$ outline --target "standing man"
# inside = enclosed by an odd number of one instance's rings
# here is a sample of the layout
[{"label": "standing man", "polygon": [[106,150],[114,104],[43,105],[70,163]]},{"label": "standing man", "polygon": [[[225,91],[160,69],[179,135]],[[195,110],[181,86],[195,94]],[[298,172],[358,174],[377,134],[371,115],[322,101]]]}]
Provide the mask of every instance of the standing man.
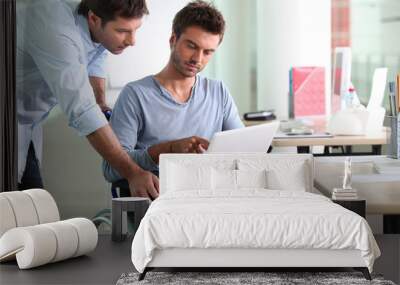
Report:
[{"label": "standing man", "polygon": [[[160,153],[199,153],[208,148],[209,140],[216,132],[243,127],[236,105],[226,86],[220,81],[207,78],[197,74],[205,68],[222,41],[225,29],[225,22],[221,13],[212,5],[204,1],[193,1],[188,4],[177,13],[173,21],[172,32],[169,43],[171,51],[169,61],[165,67],[158,73],[128,84],[121,93],[115,106],[111,121],[112,128],[126,151],[142,168],[158,174],[158,165]],[[105,160],[103,166],[103,172],[106,179],[112,182],[121,179],[116,170]]]},{"label": "standing man", "polygon": [[144,15],[149,14],[144,0],[83,0],[78,4],[57,0],[36,0],[32,1],[19,2],[17,8],[17,100],[19,147],[18,176],[20,189],[42,186],[40,171],[40,162],[42,154],[42,124],[54,106],[59,104],[68,119],[69,125],[77,131],[79,135],[86,136],[93,148],[118,171],[120,175],[128,180],[131,195],[154,198],[158,197],[158,179],[151,172],[145,171],[133,162],[122,148],[102,112],[108,108],[105,102],[105,76],[104,65],[107,51],[116,54],[122,53],[124,49],[135,44],[135,33],[140,26]]}]

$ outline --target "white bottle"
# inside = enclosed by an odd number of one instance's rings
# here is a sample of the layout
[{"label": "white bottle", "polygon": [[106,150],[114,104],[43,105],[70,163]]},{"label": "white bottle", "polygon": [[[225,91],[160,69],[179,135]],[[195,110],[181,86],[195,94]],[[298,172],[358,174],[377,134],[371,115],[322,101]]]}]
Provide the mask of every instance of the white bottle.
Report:
[{"label": "white bottle", "polygon": [[345,97],[345,101],[346,109],[351,109],[355,107],[354,104],[355,93],[355,89],[351,87],[351,89],[350,87],[346,93]]}]

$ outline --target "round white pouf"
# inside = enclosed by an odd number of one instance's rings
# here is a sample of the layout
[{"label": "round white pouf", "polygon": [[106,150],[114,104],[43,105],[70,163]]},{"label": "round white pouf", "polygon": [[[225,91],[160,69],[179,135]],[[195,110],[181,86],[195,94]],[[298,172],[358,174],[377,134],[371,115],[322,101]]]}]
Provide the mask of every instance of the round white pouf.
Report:
[{"label": "round white pouf", "polygon": [[43,189],[30,189],[22,192],[30,196],[34,204],[39,221],[39,224],[49,223],[59,221],[60,219],[58,208],[55,201],[49,192]]},{"label": "round white pouf", "polygon": [[0,225],[0,237],[6,232],[10,229],[14,228],[18,225],[16,225],[16,221],[13,210],[10,203],[7,198],[3,197],[5,196],[0,195],[0,220],[1,218]]},{"label": "round white pouf", "polygon": [[68,220],[26,227],[20,227],[9,230],[0,238],[0,261],[9,260],[16,256],[17,262],[20,269],[26,269],[43,265],[47,263],[60,261],[85,254],[95,249],[98,239],[98,233],[96,228],[90,220],[83,218],[76,218]]},{"label": "round white pouf", "polygon": [[79,240],[78,248],[74,256],[74,257],[82,255],[94,250],[97,245],[98,239],[98,233],[97,229],[93,223],[93,222],[87,219],[83,218],[74,218],[72,219],[66,220],[63,222],[73,225],[77,231]]},{"label": "round white pouf", "polygon": [[56,237],[57,243],[57,250],[55,255],[51,262],[55,262],[73,257],[78,249],[78,240],[79,242],[78,234],[71,224],[69,224],[62,221],[58,222],[51,223],[43,224],[43,227],[46,227],[52,230]]},{"label": "round white pouf", "polygon": [[22,227],[35,225],[39,223],[37,213],[33,202],[29,195],[23,192],[17,191],[10,192],[4,192],[0,194],[6,198],[9,202],[13,210],[17,227]]},{"label": "round white pouf", "polygon": [[37,225],[35,226],[15,228],[8,231],[0,238],[0,259],[9,259],[15,254],[17,262],[20,269],[26,269],[42,265],[51,262],[56,253],[57,247],[57,242],[56,237],[51,229]]}]

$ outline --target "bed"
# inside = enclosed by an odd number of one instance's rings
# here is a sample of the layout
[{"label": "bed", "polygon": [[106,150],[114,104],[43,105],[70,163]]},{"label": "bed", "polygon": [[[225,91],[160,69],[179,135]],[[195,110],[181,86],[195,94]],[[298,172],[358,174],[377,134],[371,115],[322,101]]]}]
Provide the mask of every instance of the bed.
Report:
[{"label": "bed", "polygon": [[252,268],[291,267],[350,267],[361,270],[366,278],[370,279],[374,261],[379,256],[380,252],[367,222],[360,216],[332,202],[328,198],[313,192],[313,175],[314,171],[313,156],[306,154],[281,155],[277,154],[209,154],[205,155],[187,154],[163,154],[160,159],[160,197],[154,201],[141,222],[132,244],[132,261],[135,267],[141,274],[139,279],[143,279],[147,271],[155,268],[212,267],[235,268],[242,272]]}]

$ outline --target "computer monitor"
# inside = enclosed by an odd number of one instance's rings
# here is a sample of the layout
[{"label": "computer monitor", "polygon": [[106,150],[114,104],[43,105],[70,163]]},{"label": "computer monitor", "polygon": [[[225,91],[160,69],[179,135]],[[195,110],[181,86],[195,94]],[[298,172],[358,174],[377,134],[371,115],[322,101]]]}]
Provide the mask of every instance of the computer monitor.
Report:
[{"label": "computer monitor", "polygon": [[351,81],[351,60],[352,62],[351,53],[351,47],[336,47],[334,53],[334,60],[332,72],[332,82],[331,111],[333,114],[338,111],[346,108],[345,95],[352,86]]}]

